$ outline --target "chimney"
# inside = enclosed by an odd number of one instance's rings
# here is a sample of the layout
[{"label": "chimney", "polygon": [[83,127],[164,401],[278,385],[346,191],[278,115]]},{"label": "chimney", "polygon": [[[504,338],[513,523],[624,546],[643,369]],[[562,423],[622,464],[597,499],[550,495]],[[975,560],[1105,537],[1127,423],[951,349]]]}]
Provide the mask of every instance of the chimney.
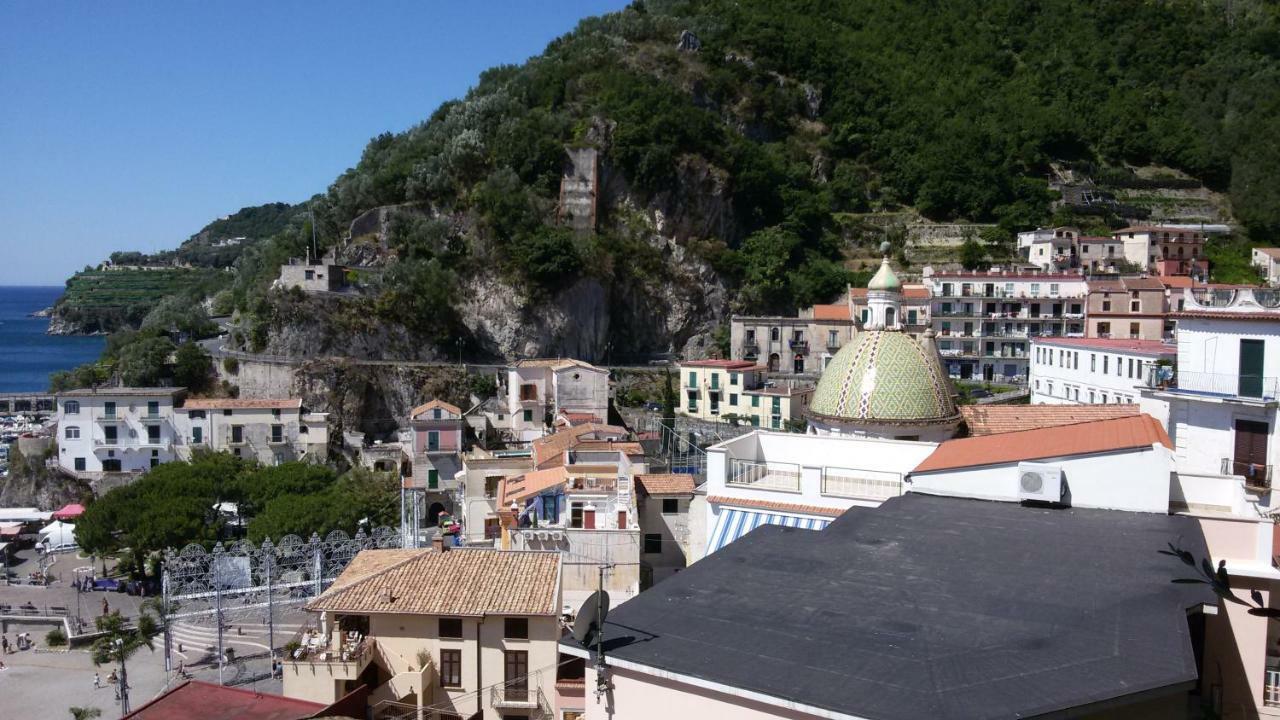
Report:
[{"label": "chimney", "polygon": [[438,533],[432,537],[431,544],[434,551],[442,553],[449,551],[450,545],[445,540],[444,536]]}]

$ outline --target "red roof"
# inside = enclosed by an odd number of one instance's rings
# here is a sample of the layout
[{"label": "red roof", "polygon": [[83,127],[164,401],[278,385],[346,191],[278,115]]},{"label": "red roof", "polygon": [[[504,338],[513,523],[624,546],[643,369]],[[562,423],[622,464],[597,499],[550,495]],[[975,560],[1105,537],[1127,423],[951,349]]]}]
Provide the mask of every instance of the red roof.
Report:
[{"label": "red roof", "polygon": [[1145,448],[1159,443],[1172,450],[1172,442],[1161,424],[1149,415],[1142,414],[1136,416],[1038,429],[949,440],[939,445],[912,473],[921,473],[1078,455],[1084,455],[1128,449]]},{"label": "red roof", "polygon": [[298,398],[266,399],[216,398],[193,398],[185,401],[182,405],[183,409],[192,410],[237,409],[296,409],[301,407],[302,400]]},{"label": "red roof", "polygon": [[850,310],[848,304],[831,304],[827,305],[813,305],[813,319],[818,320],[850,320]]},{"label": "red roof", "polygon": [[1176,355],[1176,345],[1156,340],[1112,338],[1056,338],[1036,338],[1033,342],[1037,344],[1125,352],[1154,356]]},{"label": "red roof", "polygon": [[63,520],[75,518],[83,514],[85,510],[83,505],[74,503],[65,505],[61,508],[53,513],[52,518],[56,520]]},{"label": "red roof", "polygon": [[964,405],[959,408],[971,436],[978,436],[1021,431],[1141,415],[1141,409],[1137,404],[1112,404],[1000,405]]},{"label": "red roof", "polygon": [[1256,312],[1258,313],[1203,310],[1188,310],[1168,313],[1166,317],[1173,319],[1197,319],[1254,321],[1267,322],[1280,322],[1280,313],[1274,312]]},{"label": "red roof", "polygon": [[953,281],[959,280],[988,281],[996,282],[1007,280],[1036,280],[1081,281],[1086,279],[1082,273],[1014,272],[941,271],[933,274],[930,279],[937,279]]},{"label": "red roof", "polygon": [[454,405],[438,399],[433,399],[425,403],[414,408],[410,412],[410,417],[415,418],[419,415],[429,410],[437,408],[450,412],[451,414],[461,416],[463,411],[458,407]]},{"label": "red roof", "polygon": [[261,693],[253,690],[222,686],[197,680],[190,680],[138,708],[124,718],[136,720],[300,720],[316,716],[326,709],[327,705],[275,695]]},{"label": "red roof", "polygon": [[687,361],[680,363],[680,367],[695,367],[743,370],[758,367],[755,362],[743,360],[715,359],[706,359],[704,360],[697,360]]}]

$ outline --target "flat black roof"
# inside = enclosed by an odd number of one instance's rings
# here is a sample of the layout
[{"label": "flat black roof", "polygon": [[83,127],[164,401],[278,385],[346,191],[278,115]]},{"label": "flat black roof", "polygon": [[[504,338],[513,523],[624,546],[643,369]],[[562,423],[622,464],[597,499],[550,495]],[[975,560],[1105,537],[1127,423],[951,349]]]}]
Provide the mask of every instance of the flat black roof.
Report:
[{"label": "flat black roof", "polygon": [[606,652],[610,657],[835,712],[877,719],[1029,717],[1177,686],[1198,678],[1185,610],[1217,599],[1204,585],[1173,584],[1172,578],[1191,576],[1191,568],[1159,552],[1169,541],[1204,558],[1208,556],[1198,522],[1187,517],[1086,509],[1050,509],[986,501],[908,494],[874,509],[850,511],[821,531],[765,525],[614,609],[606,625]]}]

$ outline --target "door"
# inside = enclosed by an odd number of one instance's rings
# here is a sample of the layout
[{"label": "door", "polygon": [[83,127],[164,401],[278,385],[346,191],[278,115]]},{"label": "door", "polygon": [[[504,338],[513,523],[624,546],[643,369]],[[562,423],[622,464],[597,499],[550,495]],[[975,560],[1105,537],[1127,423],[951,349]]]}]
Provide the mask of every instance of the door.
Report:
[{"label": "door", "polygon": [[627,529],[627,511],[617,511],[617,529]]},{"label": "door", "polygon": [[595,510],[588,509],[583,511],[583,527],[586,529],[595,529]]},{"label": "door", "polygon": [[1235,441],[1232,474],[1244,476],[1251,485],[1265,485],[1267,481],[1267,441],[1269,433],[1269,423],[1249,420],[1235,420]]},{"label": "door", "polygon": [[1238,395],[1246,397],[1263,397],[1263,379],[1264,341],[1255,339],[1241,339],[1240,343],[1239,360],[1239,378]]},{"label": "door", "polygon": [[429,431],[427,434],[427,450],[430,452],[439,450],[439,433],[436,431]]},{"label": "door", "polygon": [[528,651],[505,651],[504,656],[504,699],[509,702],[527,702],[529,694],[528,677]]}]

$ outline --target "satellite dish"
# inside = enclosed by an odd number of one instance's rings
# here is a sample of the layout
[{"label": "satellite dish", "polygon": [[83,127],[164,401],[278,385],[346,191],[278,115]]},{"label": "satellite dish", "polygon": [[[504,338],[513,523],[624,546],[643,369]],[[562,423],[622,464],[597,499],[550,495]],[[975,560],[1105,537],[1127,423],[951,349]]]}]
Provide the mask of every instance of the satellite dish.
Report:
[{"label": "satellite dish", "polygon": [[586,600],[580,608],[575,620],[572,633],[573,637],[584,647],[589,647],[595,640],[602,627],[610,608],[609,594],[603,590],[592,593]]}]

